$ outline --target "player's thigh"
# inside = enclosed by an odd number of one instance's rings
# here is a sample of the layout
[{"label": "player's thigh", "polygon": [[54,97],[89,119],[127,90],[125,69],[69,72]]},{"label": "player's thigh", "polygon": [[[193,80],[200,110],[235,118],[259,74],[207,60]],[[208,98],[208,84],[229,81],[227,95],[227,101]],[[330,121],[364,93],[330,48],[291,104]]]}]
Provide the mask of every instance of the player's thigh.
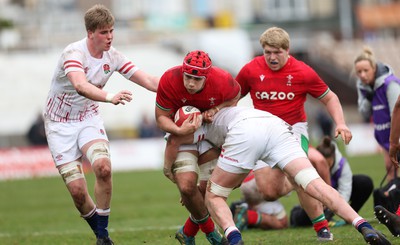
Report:
[{"label": "player's thigh", "polygon": [[257,186],[260,192],[269,200],[273,200],[280,197],[282,194],[282,187],[285,186],[285,182],[287,182],[287,178],[284,172],[278,168],[263,167],[265,168],[261,168],[254,171]]},{"label": "player's thigh", "polygon": [[56,122],[51,121],[46,119],[46,134],[48,142],[49,149],[51,153],[56,166],[60,166],[66,163],[74,161],[82,156],[78,143],[79,131],[75,128],[79,125]]},{"label": "player's thigh", "polygon": [[245,178],[247,176],[248,172],[244,171],[240,173],[234,172],[229,172],[225,170],[222,169],[217,165],[213,171],[209,181],[219,186],[225,187],[228,188],[235,188],[239,187],[242,182]]},{"label": "player's thigh", "polygon": [[248,181],[245,181],[241,184],[240,189],[243,197],[245,201],[246,202],[250,205],[248,206],[254,206],[259,204],[264,201],[263,195],[258,190],[255,178],[252,179]]},{"label": "player's thigh", "polygon": [[194,172],[197,176],[199,171],[198,168],[198,152],[196,144],[192,144],[194,145],[182,145],[179,149],[176,159],[172,166],[172,171],[175,175],[175,177],[176,177],[182,173],[189,172]]}]

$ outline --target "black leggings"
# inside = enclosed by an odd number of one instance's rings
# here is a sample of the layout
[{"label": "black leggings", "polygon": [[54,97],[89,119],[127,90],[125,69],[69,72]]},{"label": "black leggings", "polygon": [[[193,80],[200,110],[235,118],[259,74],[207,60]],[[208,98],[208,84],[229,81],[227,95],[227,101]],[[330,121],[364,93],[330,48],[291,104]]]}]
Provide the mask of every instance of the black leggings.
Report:
[{"label": "black leggings", "polygon": [[[352,208],[357,212],[361,209],[370,196],[374,188],[372,179],[368,175],[353,175],[352,187],[352,191],[349,203]],[[313,225],[307,214],[300,206],[296,206],[291,210],[290,219],[290,226],[308,226]],[[329,210],[325,210],[325,215],[329,222],[333,216]]]}]

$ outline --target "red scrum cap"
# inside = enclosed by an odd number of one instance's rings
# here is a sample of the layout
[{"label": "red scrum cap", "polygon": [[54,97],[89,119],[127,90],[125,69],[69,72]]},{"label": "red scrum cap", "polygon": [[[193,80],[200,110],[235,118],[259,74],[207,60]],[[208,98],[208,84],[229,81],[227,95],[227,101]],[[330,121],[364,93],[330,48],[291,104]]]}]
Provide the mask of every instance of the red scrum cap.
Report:
[{"label": "red scrum cap", "polygon": [[212,62],[208,54],[203,51],[199,50],[195,50],[188,53],[185,57],[183,62],[182,69],[183,72],[193,76],[197,76],[199,77],[203,76],[207,76],[208,72],[212,65]]}]

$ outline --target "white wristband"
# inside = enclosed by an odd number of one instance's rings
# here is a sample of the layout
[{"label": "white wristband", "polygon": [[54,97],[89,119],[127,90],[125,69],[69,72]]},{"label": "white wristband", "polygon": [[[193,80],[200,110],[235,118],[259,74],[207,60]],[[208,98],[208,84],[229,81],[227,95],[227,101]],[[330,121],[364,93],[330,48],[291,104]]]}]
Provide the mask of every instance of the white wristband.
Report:
[{"label": "white wristband", "polygon": [[111,104],[113,97],[116,95],[112,93],[107,93],[106,97],[105,101],[106,99],[106,102],[110,102]]}]

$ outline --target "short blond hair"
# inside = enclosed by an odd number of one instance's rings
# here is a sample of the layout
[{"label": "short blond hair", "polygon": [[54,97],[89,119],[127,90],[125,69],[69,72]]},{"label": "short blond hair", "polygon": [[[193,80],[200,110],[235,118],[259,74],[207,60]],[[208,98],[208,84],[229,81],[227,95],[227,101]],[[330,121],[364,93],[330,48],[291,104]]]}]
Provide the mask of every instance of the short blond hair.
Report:
[{"label": "short blond hair", "polygon": [[376,60],[374,54],[372,50],[369,46],[364,46],[362,52],[355,58],[354,63],[355,64],[361,61],[365,60],[369,62],[372,68],[376,66]]},{"label": "short blond hair", "polygon": [[94,32],[96,29],[113,26],[115,22],[114,16],[112,14],[110,10],[103,5],[99,4],[96,4],[88,10],[85,14],[84,18],[86,30]]},{"label": "short blond hair", "polygon": [[267,45],[276,48],[281,48],[285,50],[288,50],[290,46],[290,39],[289,35],[286,31],[281,28],[277,27],[272,27],[268,29],[263,33],[262,33],[259,40],[261,45],[263,48]]}]

